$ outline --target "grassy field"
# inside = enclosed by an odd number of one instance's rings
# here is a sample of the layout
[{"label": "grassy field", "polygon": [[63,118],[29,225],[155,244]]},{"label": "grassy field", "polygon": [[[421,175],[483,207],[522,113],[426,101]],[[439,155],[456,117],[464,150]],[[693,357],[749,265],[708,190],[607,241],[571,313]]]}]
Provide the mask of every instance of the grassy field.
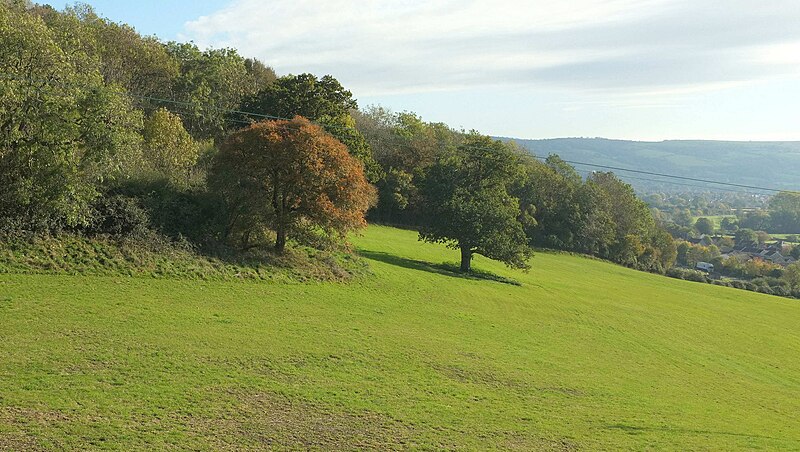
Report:
[{"label": "grassy field", "polygon": [[438,265],[456,260],[456,252],[417,242],[413,232],[373,226],[354,242],[375,273],[350,283],[199,282],[169,279],[0,274],[0,449],[108,449],[427,448],[551,450],[644,449],[663,450],[800,449],[800,305],[796,301],[640,273],[602,262],[566,255],[538,253],[527,275],[478,258],[476,268],[517,280],[521,285],[459,277]]}]

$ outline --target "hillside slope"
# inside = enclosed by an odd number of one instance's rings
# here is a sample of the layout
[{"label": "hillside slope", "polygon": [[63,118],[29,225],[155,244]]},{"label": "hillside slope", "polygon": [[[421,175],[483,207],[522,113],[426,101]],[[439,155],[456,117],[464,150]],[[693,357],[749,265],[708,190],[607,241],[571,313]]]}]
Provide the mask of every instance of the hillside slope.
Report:
[{"label": "hillside slope", "polygon": [[[800,173],[800,142],[748,142],[675,140],[656,142],[613,140],[598,138],[561,138],[537,140],[512,139],[541,157],[556,153],[564,159],[593,164],[641,170],[748,185],[790,190],[800,190],[800,183],[796,175]],[[623,172],[618,173],[637,188],[646,191],[660,190],[671,191],[692,191],[694,187],[662,183],[655,178]],[[578,170],[598,170],[602,169],[578,165]]]},{"label": "hillside slope", "polygon": [[479,257],[475,267],[515,279],[523,285],[468,279],[443,271],[435,264],[456,260],[456,252],[417,242],[414,232],[372,226],[356,243],[375,273],[354,283],[271,284],[250,282],[194,282],[164,279],[25,275],[0,275],[0,449],[83,448],[87,447],[213,449],[413,447],[544,449],[632,449],[800,449],[800,329],[800,304],[790,300],[641,273],[602,262],[568,255],[537,254],[530,273],[515,272]]}]

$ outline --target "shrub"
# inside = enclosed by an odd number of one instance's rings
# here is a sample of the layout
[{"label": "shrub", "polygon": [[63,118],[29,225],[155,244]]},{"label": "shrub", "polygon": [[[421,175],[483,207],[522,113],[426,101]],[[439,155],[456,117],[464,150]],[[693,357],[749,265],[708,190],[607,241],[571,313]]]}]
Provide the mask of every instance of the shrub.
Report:
[{"label": "shrub", "polygon": [[772,288],[773,294],[778,296],[787,297],[791,296],[791,291],[788,287],[780,286],[775,286],[773,287]]},{"label": "shrub", "polygon": [[758,286],[758,290],[757,291],[764,294],[773,295],[774,293],[773,289],[771,287],[767,286]]},{"label": "shrub", "polygon": [[709,282],[709,278],[704,274],[702,272],[696,271],[689,271],[686,275],[685,279],[689,281],[697,282],[701,282],[705,283]]},{"label": "shrub", "polygon": [[746,290],[746,285],[744,281],[736,280],[732,280],[734,281],[730,281],[730,286],[734,288],[739,289]]},{"label": "shrub", "polygon": [[148,227],[149,219],[147,212],[142,208],[137,199],[120,195],[111,195],[98,198],[92,206],[92,213],[89,224],[81,230],[92,235],[103,234],[122,236],[144,231]]},{"label": "shrub", "polygon": [[681,279],[689,281],[698,282],[702,282],[707,283],[711,280],[703,273],[699,271],[679,268],[674,267],[667,270],[666,275],[673,278]]}]

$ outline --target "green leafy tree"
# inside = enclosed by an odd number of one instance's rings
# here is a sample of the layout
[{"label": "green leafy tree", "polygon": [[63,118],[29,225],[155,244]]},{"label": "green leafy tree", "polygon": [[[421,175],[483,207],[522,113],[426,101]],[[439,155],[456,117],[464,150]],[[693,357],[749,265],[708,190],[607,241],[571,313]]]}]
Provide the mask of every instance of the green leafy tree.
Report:
[{"label": "green leafy tree", "polygon": [[735,232],[738,228],[738,221],[736,218],[728,217],[724,217],[720,223],[721,229],[726,232]]},{"label": "green leafy tree", "polygon": [[654,251],[654,260],[658,267],[650,269],[660,272],[663,272],[674,266],[677,259],[678,252],[676,244],[671,235],[665,230],[659,228],[654,230],[650,239],[651,246]]},{"label": "green leafy tree", "polygon": [[578,210],[577,224],[579,228],[576,232],[574,242],[578,251],[585,253],[608,258],[616,237],[616,226],[610,213],[611,209],[611,202],[607,193],[592,181],[588,181],[577,190],[575,204]]},{"label": "green leafy tree", "polygon": [[[581,184],[581,178],[576,171],[557,156],[551,154],[544,163],[525,158],[523,166],[525,183],[523,189],[526,204],[535,206],[535,214],[536,226],[527,230],[530,243],[539,246],[558,249],[574,249],[581,225],[578,218],[579,212],[576,202],[576,194]],[[594,218],[599,221],[605,221],[609,219],[605,213],[597,213],[604,218]],[[602,236],[605,226],[599,226],[597,237]],[[591,248],[596,244],[586,243],[582,245]],[[589,198],[585,198],[583,202],[589,202]]]},{"label": "green leafy tree", "polygon": [[198,161],[200,147],[184,128],[181,118],[162,108],[157,110],[145,121],[143,130],[144,144],[144,158],[154,170],[168,179],[174,182],[188,183],[190,178],[192,169]]},{"label": "green leafy tree", "polygon": [[381,168],[380,176],[375,183],[379,190],[381,201],[371,214],[375,218],[385,222],[418,225],[421,212],[420,198],[417,194],[426,172],[439,155],[453,151],[461,138],[461,134],[440,123],[426,123],[414,113],[404,112],[395,114],[381,107],[369,107],[364,111],[352,111],[358,131],[367,139],[375,160]]},{"label": "green leafy tree", "polygon": [[745,228],[737,231],[734,238],[736,246],[742,247],[743,246],[752,246],[758,243],[758,237],[755,231],[751,229]]},{"label": "green leafy tree", "polygon": [[783,274],[782,279],[788,284],[791,289],[796,291],[800,291],[800,262],[796,262],[788,266],[787,266]]},{"label": "green leafy tree", "polygon": [[710,218],[702,217],[697,219],[694,226],[695,228],[700,234],[709,235],[713,234],[714,230],[714,225]]},{"label": "green leafy tree", "polygon": [[169,98],[179,69],[178,61],[169,54],[163,44],[154,37],[143,37],[129,25],[116,23],[98,16],[91,6],[84,4],[78,4],[67,7],[62,13],[48,6],[33,8],[32,13],[40,16],[56,34],[62,48],[81,52],[96,64],[107,85],[118,85],[124,88],[130,93],[142,96],[135,99],[137,105],[148,110],[153,110],[153,102],[146,97]]},{"label": "green leafy tree", "polygon": [[253,90],[260,87],[254,81],[251,64],[249,69],[245,59],[232,49],[211,49],[202,51],[192,43],[179,43],[171,42],[166,45],[167,52],[179,63],[179,73],[173,85],[174,97],[182,103],[176,113],[180,114],[185,122],[187,130],[197,139],[214,138],[220,140],[230,128],[231,122],[227,112],[238,109],[244,97],[254,94]]},{"label": "green leafy tree", "polygon": [[687,266],[694,267],[699,262],[710,262],[717,257],[720,256],[720,251],[714,244],[707,247],[698,245],[690,247],[687,252],[686,259]]},{"label": "green leafy tree", "polygon": [[687,258],[688,252],[691,246],[688,242],[684,241],[679,241],[676,246],[676,262],[681,265],[687,265]]},{"label": "green leafy tree", "polygon": [[443,243],[461,251],[461,271],[470,272],[473,254],[478,254],[503,262],[512,267],[526,268],[531,249],[527,246],[524,230],[524,216],[517,199],[510,194],[509,189],[520,172],[515,155],[501,142],[474,133],[467,137],[465,144],[455,153],[440,158],[429,170],[422,190],[427,217],[420,231],[420,239],[429,242]]},{"label": "green leafy tree", "polygon": [[693,221],[692,213],[687,209],[680,209],[673,214],[673,222],[681,226],[687,227],[691,227],[693,225]]},{"label": "green leafy tree", "polygon": [[[261,113],[275,117],[288,118],[299,116],[315,121],[325,118],[337,118],[348,116],[351,110],[357,108],[357,103],[353,98],[351,92],[347,90],[333,77],[329,75],[318,78],[312,74],[306,74],[282,76],[274,82],[257,93],[242,100],[241,111]],[[252,119],[246,115],[236,117],[243,120]]]},{"label": "green leafy tree", "polygon": [[772,220],[769,212],[761,210],[747,213],[739,219],[739,227],[754,230],[767,230],[772,228]]},{"label": "green leafy tree", "polygon": [[630,234],[622,238],[618,246],[619,250],[615,260],[625,265],[632,266],[636,265],[639,258],[645,251],[645,247],[638,236]]},{"label": "green leafy tree", "polygon": [[769,200],[769,211],[772,222],[773,232],[790,233],[796,233],[800,232],[800,193],[796,192],[780,192]]},{"label": "green leafy tree", "polygon": [[351,110],[357,109],[357,104],[350,91],[346,90],[334,77],[327,75],[320,78],[308,73],[281,77],[260,91],[244,98],[238,110],[263,116],[257,117],[243,113],[234,113],[230,115],[232,120],[240,122],[259,120],[265,117],[280,118],[289,118],[301,116],[322,125],[327,132],[346,145],[350,153],[362,161],[369,179],[374,182],[380,178],[380,168],[374,160],[371,149],[365,138],[357,129],[354,121],[350,114]]},{"label": "green leafy tree", "polygon": [[634,236],[644,240],[657,228],[647,205],[636,196],[633,188],[616,177],[613,173],[595,172],[590,175],[588,180],[596,184],[605,191],[610,202],[610,215],[615,226],[616,243],[612,249],[610,258],[615,261],[628,264],[630,260],[628,256],[631,247],[627,245],[631,241],[625,237]]},{"label": "green leafy tree", "polygon": [[0,102],[0,218],[15,222],[26,228],[38,229],[85,224],[88,220],[91,202],[98,195],[103,182],[120,174],[124,166],[134,161],[139,150],[141,117],[131,105],[128,98],[117,89],[104,86],[99,70],[86,55],[78,50],[66,52],[59,46],[53,33],[39,17],[0,4]]}]

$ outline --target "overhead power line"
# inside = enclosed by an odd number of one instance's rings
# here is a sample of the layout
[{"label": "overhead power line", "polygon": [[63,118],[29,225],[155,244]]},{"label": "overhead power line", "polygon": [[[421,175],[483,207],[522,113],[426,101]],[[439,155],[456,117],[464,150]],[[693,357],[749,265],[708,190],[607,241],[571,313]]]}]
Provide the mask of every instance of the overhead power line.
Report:
[{"label": "overhead power line", "polygon": [[[654,176],[672,178],[681,180],[698,182],[743,188],[775,192],[790,191],[773,188],[763,187],[719,181],[668,174],[648,171],[625,168],[581,162],[561,159],[567,163],[611,170],[617,171],[621,171]],[[536,156],[538,158],[542,157]]]},{"label": "overhead power line", "polygon": [[[650,171],[562,159],[565,163],[614,171],[619,171],[685,181],[697,182],[735,188],[774,193],[785,192],[800,194],[800,191],[779,189],[775,188],[719,181]],[[256,118],[272,120],[291,120],[291,118],[282,117],[274,115],[230,109],[219,107],[210,107],[209,110],[225,113],[242,115]],[[745,190],[734,190],[711,186],[704,186],[664,180],[654,180],[625,175],[626,178],[691,187],[732,192],[758,194],[763,195],[763,193],[752,193]],[[198,105],[189,102],[125,92],[129,97],[155,102],[176,105],[184,107],[194,107]],[[41,82],[64,85],[65,83],[57,83],[9,74],[0,74],[0,77],[13,80],[22,80],[34,82]],[[314,121],[309,121],[321,127],[331,129],[347,129],[349,127],[332,124],[324,124]],[[226,116],[225,121],[234,122],[242,124],[248,124],[252,122]],[[546,161],[546,157],[536,155],[529,149],[525,148],[534,158]],[[491,151],[491,149],[477,146],[461,146],[467,148]],[[390,144],[412,148],[408,143],[395,142]],[[283,128],[291,128],[289,125]]]}]

